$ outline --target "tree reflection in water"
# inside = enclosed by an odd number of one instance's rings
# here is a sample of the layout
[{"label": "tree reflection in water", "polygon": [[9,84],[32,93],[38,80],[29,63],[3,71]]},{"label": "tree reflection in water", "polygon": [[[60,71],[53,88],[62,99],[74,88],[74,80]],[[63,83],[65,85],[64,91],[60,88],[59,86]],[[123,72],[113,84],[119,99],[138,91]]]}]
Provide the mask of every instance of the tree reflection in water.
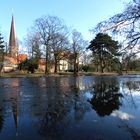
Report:
[{"label": "tree reflection in water", "polygon": [[75,77],[67,78],[60,78],[54,77],[53,79],[49,80],[49,78],[46,79],[46,83],[50,82],[49,83],[50,85],[54,85],[53,88],[46,88],[47,92],[48,104],[46,110],[47,108],[46,114],[44,115],[40,125],[39,133],[44,136],[51,139],[61,139],[62,136],[63,138],[64,133],[67,129],[69,127],[73,127],[71,126],[83,119],[84,114],[89,110],[90,106],[89,106],[85,104],[89,104],[84,97],[80,89],[79,84],[80,80],[79,79]]},{"label": "tree reflection in water", "polygon": [[[122,128],[131,134],[134,139],[139,139],[139,134],[137,128],[139,129],[139,126],[135,126],[139,120],[139,108],[132,110],[129,105],[131,102],[126,101],[132,94],[137,106],[139,106],[140,101],[139,94],[140,84],[139,80],[125,78],[115,77],[88,77],[84,76],[82,77],[51,77],[29,78],[19,78],[21,79],[14,78],[10,79],[5,79],[0,81],[0,90],[1,94],[0,103],[0,128],[1,132],[0,139],[4,139],[8,138],[10,132],[11,139],[27,139],[59,139],[63,140],[68,139],[93,139],[101,135],[109,137],[112,136],[113,138],[116,133],[120,134],[120,139],[122,138],[121,134],[127,135],[126,132],[121,131],[118,129]],[[111,115],[111,116],[106,118],[107,121],[104,121],[104,125],[99,121],[103,119],[98,119],[99,116]],[[115,120],[120,119],[122,120],[120,127],[117,127],[120,122]],[[130,120],[126,116],[120,117],[121,113],[128,116]],[[113,133],[113,137],[112,135],[109,130],[113,128]],[[131,116],[138,117],[135,119],[131,120]],[[133,127],[129,122],[134,121]],[[103,129],[110,126],[110,129],[105,130]],[[124,121],[127,125],[122,126]],[[113,120],[112,124],[109,122]],[[120,110],[118,111],[113,112],[115,110]],[[96,113],[99,115],[98,117]],[[114,121],[116,122],[114,125]],[[15,135],[15,131],[17,135]],[[25,135],[25,137],[21,137]],[[16,130],[12,129],[15,128]]]},{"label": "tree reflection in water", "polygon": [[140,81],[126,81],[128,82],[124,83],[129,90],[132,91],[130,90],[136,91],[140,91]]},{"label": "tree reflection in water", "polygon": [[4,122],[3,109],[3,108],[0,103],[0,132],[1,132]]},{"label": "tree reflection in water", "polygon": [[118,79],[113,78],[110,78],[106,79],[105,77],[99,77],[95,79],[95,84],[93,86],[93,96],[91,100],[89,101],[92,105],[92,108],[96,111],[99,116],[101,116],[110,115],[114,110],[118,110],[121,105],[122,105],[120,101],[120,98],[124,97],[123,96],[119,91],[119,84],[117,80]]},{"label": "tree reflection in water", "polygon": [[[9,83],[8,80],[10,79],[4,79],[2,83],[0,85],[1,96],[0,99],[0,133],[3,127],[4,123],[4,122],[6,119],[7,116],[8,118],[11,112],[12,114],[14,119],[14,123],[16,130],[16,134],[19,134],[17,133],[18,123],[18,107],[19,93],[20,89],[19,91],[20,80],[18,78],[13,78]],[[9,108],[9,110],[6,109]]]},{"label": "tree reflection in water", "polygon": [[125,98],[125,104],[127,102],[131,108],[136,108],[134,109],[138,108],[139,104],[136,102],[138,102],[138,98],[140,89],[140,81],[138,80],[135,81],[130,79],[126,79],[128,80],[124,80],[122,83],[122,91]]},{"label": "tree reflection in water", "polygon": [[122,122],[122,124],[118,127],[124,129],[128,132],[129,132],[131,136],[133,139],[134,140],[140,140],[140,131],[136,130],[135,128],[131,127],[126,123]]}]

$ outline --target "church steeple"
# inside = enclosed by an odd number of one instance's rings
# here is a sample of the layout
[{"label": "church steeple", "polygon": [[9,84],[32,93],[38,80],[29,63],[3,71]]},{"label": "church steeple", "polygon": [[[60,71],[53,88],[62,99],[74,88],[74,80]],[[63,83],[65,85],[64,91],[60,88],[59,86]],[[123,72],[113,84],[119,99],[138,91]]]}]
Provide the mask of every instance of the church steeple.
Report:
[{"label": "church steeple", "polygon": [[9,44],[9,52],[12,57],[17,57],[18,53],[18,46],[16,38],[15,25],[14,20],[14,16],[12,15],[11,27],[10,31]]}]

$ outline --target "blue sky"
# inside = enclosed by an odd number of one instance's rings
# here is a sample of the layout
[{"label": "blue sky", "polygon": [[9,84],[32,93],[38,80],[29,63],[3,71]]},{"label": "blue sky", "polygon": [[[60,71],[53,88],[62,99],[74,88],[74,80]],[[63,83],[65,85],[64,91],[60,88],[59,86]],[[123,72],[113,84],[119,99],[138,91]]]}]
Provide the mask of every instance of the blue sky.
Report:
[{"label": "blue sky", "polygon": [[11,20],[12,12],[12,8],[15,20],[16,32],[17,36],[20,41],[24,42],[24,37],[26,37],[27,31],[33,24],[34,20],[42,16],[47,15],[56,16],[62,18],[67,26],[73,28],[77,29],[78,31],[82,33],[83,37],[87,40],[92,40],[93,36],[89,31],[89,29],[93,28],[96,24],[103,20],[107,19],[115,14],[119,13],[123,10],[124,6],[125,3],[131,1],[129,0],[1,0],[0,5],[0,30],[4,36],[6,41],[8,40],[9,36]]}]

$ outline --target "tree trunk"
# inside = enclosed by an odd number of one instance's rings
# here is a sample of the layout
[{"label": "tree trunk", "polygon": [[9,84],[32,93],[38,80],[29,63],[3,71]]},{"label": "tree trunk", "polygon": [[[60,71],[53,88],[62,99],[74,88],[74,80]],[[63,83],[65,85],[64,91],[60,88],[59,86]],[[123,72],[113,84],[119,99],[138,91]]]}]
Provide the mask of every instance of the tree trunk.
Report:
[{"label": "tree trunk", "polygon": [[74,75],[76,75],[76,61],[74,57]]},{"label": "tree trunk", "polygon": [[103,52],[103,47],[101,48],[100,59],[100,72],[103,73],[104,72],[103,69],[104,71],[103,62],[103,57],[102,50]]},{"label": "tree trunk", "polygon": [[79,71],[79,63],[78,61],[76,66],[78,66],[76,68],[78,74]]},{"label": "tree trunk", "polygon": [[55,61],[55,66],[54,71],[55,75],[57,72],[57,66],[58,64],[56,59]]},{"label": "tree trunk", "polygon": [[48,57],[48,52],[49,48],[48,50],[48,45],[46,45],[46,57],[45,70],[45,74],[49,74],[48,65],[48,60],[49,62]]},{"label": "tree trunk", "polygon": [[122,75],[122,65],[119,61],[119,65],[118,74],[121,75]]},{"label": "tree trunk", "polygon": [[2,76],[3,70],[3,63],[0,67],[0,76]]},{"label": "tree trunk", "polygon": [[100,70],[102,74],[103,72],[104,74],[104,69],[103,62],[101,61],[100,69],[102,70]]},{"label": "tree trunk", "polygon": [[74,74],[76,77],[78,73],[77,68],[77,63],[76,62],[77,58],[77,54],[73,54],[75,55],[74,58]]},{"label": "tree trunk", "polygon": [[101,73],[104,73],[103,68],[101,65]]},{"label": "tree trunk", "polygon": [[98,68],[100,66],[96,65],[95,64],[96,70],[97,73],[99,71]]}]

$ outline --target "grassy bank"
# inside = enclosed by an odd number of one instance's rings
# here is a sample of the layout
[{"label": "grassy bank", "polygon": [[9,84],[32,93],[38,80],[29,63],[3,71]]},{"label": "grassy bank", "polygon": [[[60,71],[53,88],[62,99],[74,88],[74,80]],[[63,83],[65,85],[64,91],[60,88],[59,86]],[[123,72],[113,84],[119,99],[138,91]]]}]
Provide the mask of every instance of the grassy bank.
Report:
[{"label": "grassy bank", "polygon": [[[71,76],[74,74],[71,72],[61,72],[57,74],[54,74],[46,75],[43,73],[35,73],[33,74],[25,72],[17,71],[19,72],[4,73],[2,73],[0,77],[4,78],[3,77],[7,78],[5,77],[9,78],[22,77],[35,77],[50,76]],[[116,76],[120,74],[113,72],[108,73],[108,72],[103,73],[93,72],[79,72],[79,74],[77,75],[82,76]],[[125,72],[124,71],[123,75],[140,75],[140,71],[128,71],[127,73]]]}]

